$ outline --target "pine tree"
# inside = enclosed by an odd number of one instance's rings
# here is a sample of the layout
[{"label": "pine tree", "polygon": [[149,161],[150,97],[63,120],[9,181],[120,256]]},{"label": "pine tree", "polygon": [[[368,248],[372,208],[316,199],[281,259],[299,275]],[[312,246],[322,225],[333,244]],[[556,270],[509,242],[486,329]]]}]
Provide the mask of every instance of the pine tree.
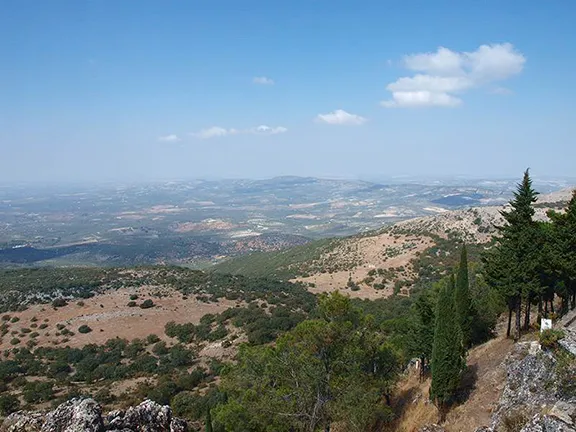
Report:
[{"label": "pine tree", "polygon": [[571,200],[569,202],[565,211],[561,213],[554,211],[549,211],[548,215],[551,220],[551,238],[548,242],[551,253],[547,254],[548,262],[554,270],[554,274],[561,282],[563,290],[562,295],[564,312],[569,308],[573,309],[576,308],[576,190],[574,190]]},{"label": "pine tree", "polygon": [[455,297],[455,305],[462,334],[464,346],[468,347],[470,346],[472,333],[472,322],[474,315],[470,293],[468,267],[467,249],[465,245],[463,245],[461,251],[461,257],[456,280]]},{"label": "pine tree", "polygon": [[500,212],[506,222],[503,226],[497,227],[500,234],[496,239],[498,244],[485,254],[483,258],[487,280],[493,287],[498,289],[508,305],[509,309],[509,314],[507,335],[510,335],[512,311],[515,311],[515,339],[519,339],[521,326],[521,309],[523,299],[526,305],[525,327],[529,324],[530,316],[531,302],[541,294],[538,271],[539,256],[540,232],[538,225],[532,218],[535,212],[533,205],[536,200],[537,194],[532,187],[532,181],[529,174],[529,170],[525,170],[522,182],[518,186],[510,205],[511,209]]},{"label": "pine tree", "polygon": [[430,390],[430,398],[438,407],[441,419],[443,421],[448,407],[453,400],[460,383],[461,375],[465,367],[465,353],[462,341],[462,335],[456,312],[454,297],[455,285],[455,280],[452,274],[447,286],[443,287],[438,298],[436,317],[436,323],[432,356],[432,382]]}]

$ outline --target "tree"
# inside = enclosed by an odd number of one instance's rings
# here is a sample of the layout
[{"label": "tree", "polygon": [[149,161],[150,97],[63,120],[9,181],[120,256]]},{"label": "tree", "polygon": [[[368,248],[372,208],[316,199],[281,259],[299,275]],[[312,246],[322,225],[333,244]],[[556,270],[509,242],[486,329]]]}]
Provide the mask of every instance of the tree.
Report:
[{"label": "tree", "polygon": [[214,414],[216,421],[230,431],[262,431],[266,430],[314,432],[320,429],[328,431],[335,421],[350,431],[364,431],[379,419],[389,417],[391,410],[384,401],[389,397],[399,371],[399,361],[393,349],[389,347],[370,316],[366,316],[352,306],[350,299],[338,293],[320,297],[319,319],[305,321],[278,339],[275,346],[242,347],[238,356],[238,363],[223,376],[222,386],[228,397],[227,403],[216,407]]},{"label": "tree", "polygon": [[11,394],[4,394],[0,396],[0,415],[7,416],[12,413],[16,411],[20,408],[20,403],[19,399],[15,396]]},{"label": "tree", "polygon": [[513,310],[516,318],[514,339],[520,338],[521,324],[522,300],[526,303],[525,327],[529,324],[531,304],[533,300],[541,294],[538,272],[538,268],[541,240],[538,224],[533,220],[534,210],[533,205],[536,200],[537,194],[532,187],[532,182],[527,169],[524,174],[522,182],[518,185],[509,209],[500,212],[505,221],[504,225],[497,227],[499,234],[495,239],[497,244],[483,256],[486,278],[489,284],[500,291],[508,306],[509,310],[507,336],[511,334],[511,320]]},{"label": "tree", "polygon": [[207,410],[206,417],[206,419],[205,432],[211,432],[213,431],[212,424],[211,411],[209,407]]},{"label": "tree", "polygon": [[447,409],[453,400],[460,383],[461,375],[465,367],[465,352],[454,299],[455,283],[453,274],[447,284],[442,288],[438,300],[436,314],[436,324],[434,336],[434,343],[432,357],[432,381],[430,389],[430,398],[439,409],[441,421],[444,420]]},{"label": "tree", "polygon": [[463,244],[461,251],[461,255],[460,262],[456,279],[455,296],[455,305],[459,323],[462,334],[463,342],[465,347],[469,347],[471,343],[472,329],[472,322],[474,318],[474,312],[470,294],[470,290],[468,268],[467,248]]},{"label": "tree", "polygon": [[420,379],[423,379],[429,369],[432,354],[435,328],[435,307],[437,300],[434,289],[427,289],[420,293],[413,304],[412,314],[412,318],[410,322],[410,335],[406,342],[410,356],[417,356],[420,360]]},{"label": "tree", "polygon": [[551,221],[551,227],[550,234],[551,238],[550,247],[550,253],[547,258],[552,264],[554,269],[554,273],[563,286],[563,306],[564,312],[568,307],[572,309],[576,308],[576,190],[574,190],[571,199],[568,204],[566,210],[562,213],[551,210],[547,213]]}]

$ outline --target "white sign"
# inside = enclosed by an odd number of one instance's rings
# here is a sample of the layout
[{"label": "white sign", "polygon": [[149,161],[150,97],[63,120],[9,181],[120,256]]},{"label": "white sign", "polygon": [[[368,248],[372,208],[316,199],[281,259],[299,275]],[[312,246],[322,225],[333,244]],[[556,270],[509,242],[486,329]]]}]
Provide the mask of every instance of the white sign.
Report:
[{"label": "white sign", "polygon": [[552,320],[543,318],[542,320],[541,318],[541,323],[540,332],[543,332],[541,331],[552,329]]}]

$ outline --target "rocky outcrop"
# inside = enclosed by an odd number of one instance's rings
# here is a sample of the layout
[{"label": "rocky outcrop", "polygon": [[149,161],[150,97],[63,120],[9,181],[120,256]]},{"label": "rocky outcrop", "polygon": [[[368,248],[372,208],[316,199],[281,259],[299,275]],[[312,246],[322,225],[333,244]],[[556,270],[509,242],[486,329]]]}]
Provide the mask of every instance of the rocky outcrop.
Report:
[{"label": "rocky outcrop", "polygon": [[53,411],[45,414],[41,413],[35,413],[17,412],[7,417],[0,428],[0,432],[136,432],[188,432],[186,421],[172,417],[172,412],[169,406],[162,406],[150,400],[145,401],[136,407],[132,407],[125,411],[116,410],[103,417],[101,407],[95,400],[89,399],[73,399],[62,404]]},{"label": "rocky outcrop", "polygon": [[540,350],[536,342],[530,343],[519,343],[506,361],[507,373],[507,381],[490,426],[477,429],[476,432],[492,432],[509,431],[532,432],[576,432],[576,399],[569,395],[565,395],[559,387],[556,372],[557,361],[552,353]]}]

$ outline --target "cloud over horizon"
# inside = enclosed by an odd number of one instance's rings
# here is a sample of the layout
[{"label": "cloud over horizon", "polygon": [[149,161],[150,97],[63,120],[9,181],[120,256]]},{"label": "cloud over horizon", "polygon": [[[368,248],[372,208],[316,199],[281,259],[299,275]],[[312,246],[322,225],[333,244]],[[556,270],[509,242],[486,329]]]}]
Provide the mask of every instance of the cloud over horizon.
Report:
[{"label": "cloud over horizon", "polygon": [[462,100],[459,96],[467,91],[499,82],[507,79],[522,72],[526,59],[524,55],[515,49],[513,45],[509,43],[502,44],[482,45],[474,52],[456,52],[441,46],[436,52],[407,55],[403,57],[402,62],[405,68],[416,73],[412,76],[402,77],[391,83],[386,87],[392,94],[392,98],[381,102],[383,107],[421,107],[425,106],[454,107],[462,104]]},{"label": "cloud over horizon", "polygon": [[365,123],[367,119],[359,115],[349,113],[341,109],[338,109],[334,111],[326,114],[318,114],[315,120],[318,122],[323,123],[334,125],[361,125]]},{"label": "cloud over horizon", "polygon": [[245,135],[249,134],[256,135],[275,135],[285,133],[289,130],[282,126],[273,127],[265,125],[258,126],[245,129],[225,128],[217,126],[210,127],[190,134],[193,137],[200,139],[207,139],[237,135]]},{"label": "cloud over horizon", "polygon": [[172,134],[168,134],[170,135],[162,136],[158,137],[158,140],[162,142],[177,142],[181,141],[181,139],[178,135]]},{"label": "cloud over horizon", "polygon": [[272,79],[268,77],[264,76],[259,76],[261,77],[254,77],[252,81],[254,84],[265,85],[274,85],[275,83],[276,82]]}]

